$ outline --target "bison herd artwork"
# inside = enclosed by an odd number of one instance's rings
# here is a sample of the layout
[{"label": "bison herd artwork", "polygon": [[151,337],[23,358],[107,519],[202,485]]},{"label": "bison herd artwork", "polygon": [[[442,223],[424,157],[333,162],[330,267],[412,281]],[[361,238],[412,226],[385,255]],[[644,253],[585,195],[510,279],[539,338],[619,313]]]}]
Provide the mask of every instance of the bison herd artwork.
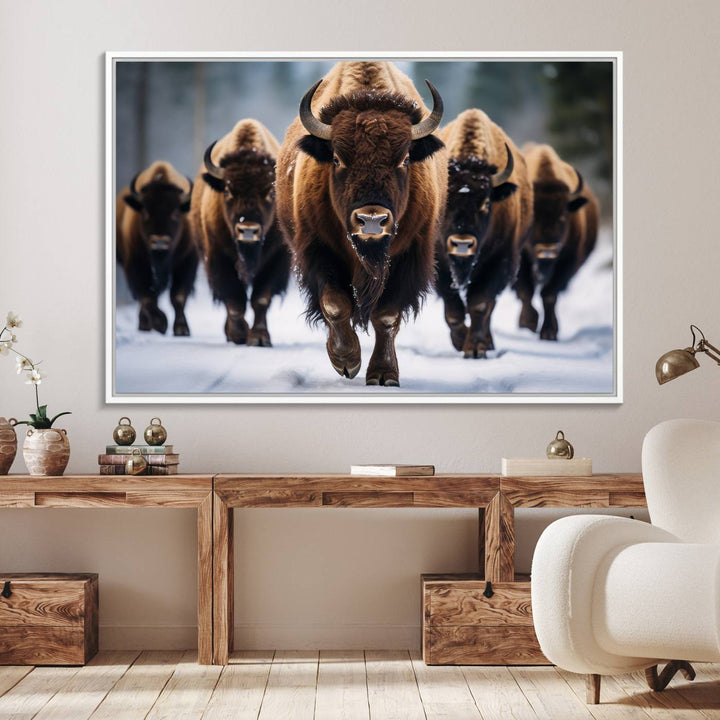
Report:
[{"label": "bison herd artwork", "polygon": [[[556,358],[560,374],[564,355],[540,348],[562,347],[564,314],[578,322],[564,296],[598,244],[601,207],[588,179],[559,149],[543,141],[517,143],[483,107],[467,107],[448,118],[442,81],[430,76],[419,86],[396,63],[385,61],[340,61],[294,98],[296,113],[280,143],[271,130],[274,117],[226,117],[225,131],[203,147],[201,161],[191,178],[175,157],[157,157],[135,171],[116,196],[115,255],[133,302],[124,305],[123,358],[150,346],[167,353],[164,372],[184,374],[187,368],[172,343],[183,343],[187,358],[204,346],[210,359],[223,352],[233,359],[212,370],[200,391],[232,392],[231,376],[241,375],[244,367],[269,367],[285,352],[278,377],[290,378],[301,393],[306,379],[299,369],[311,359],[314,377],[339,377],[332,389],[380,386],[373,396],[404,388],[407,373],[410,391],[453,392],[453,372],[476,379],[475,392],[483,393],[483,376],[498,376],[492,366],[513,356],[514,332],[527,345],[532,334],[538,351]],[[437,388],[413,381],[414,355],[422,356],[423,373],[431,371],[432,357],[438,356]],[[513,328],[496,321],[495,310],[510,295],[517,299]],[[188,308],[206,296],[224,315],[209,309],[196,322],[185,304],[195,291]],[[602,334],[609,379],[605,393],[613,391],[613,353],[606,327]],[[408,353],[399,345],[406,329],[422,339]],[[579,342],[595,334],[591,321],[574,333]],[[221,331],[225,338],[210,349],[207,334]],[[162,308],[166,297],[174,313],[172,328]],[[424,308],[437,305],[430,330]],[[313,341],[295,341],[302,331]],[[319,348],[327,357],[318,368]],[[240,382],[237,392],[253,391]],[[137,392],[153,390],[139,383]]]}]

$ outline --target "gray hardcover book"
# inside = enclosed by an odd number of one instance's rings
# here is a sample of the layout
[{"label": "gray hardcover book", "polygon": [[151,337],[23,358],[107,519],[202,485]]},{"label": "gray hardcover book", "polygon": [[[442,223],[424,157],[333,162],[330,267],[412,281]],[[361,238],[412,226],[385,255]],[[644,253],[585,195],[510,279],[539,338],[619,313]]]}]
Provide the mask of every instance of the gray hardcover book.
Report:
[{"label": "gray hardcover book", "polygon": [[152,454],[172,454],[174,449],[172,445],[148,446],[150,445],[108,445],[106,448],[106,454],[114,454],[123,455],[132,454],[134,450],[138,449],[143,454],[151,455]]}]

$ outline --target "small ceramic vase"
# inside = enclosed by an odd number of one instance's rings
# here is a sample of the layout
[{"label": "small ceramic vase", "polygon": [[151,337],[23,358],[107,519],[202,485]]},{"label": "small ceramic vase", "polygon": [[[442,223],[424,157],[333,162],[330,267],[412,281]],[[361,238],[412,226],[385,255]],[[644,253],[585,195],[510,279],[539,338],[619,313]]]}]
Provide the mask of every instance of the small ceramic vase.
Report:
[{"label": "small ceramic vase", "polygon": [[0,475],[7,475],[17,453],[17,437],[14,429],[15,419],[11,418],[8,420],[0,416]]},{"label": "small ceramic vase", "polygon": [[23,456],[30,475],[37,476],[58,476],[62,475],[68,463],[70,455],[70,446],[66,430],[53,428],[45,429],[37,429],[30,427],[27,432],[23,445]]}]

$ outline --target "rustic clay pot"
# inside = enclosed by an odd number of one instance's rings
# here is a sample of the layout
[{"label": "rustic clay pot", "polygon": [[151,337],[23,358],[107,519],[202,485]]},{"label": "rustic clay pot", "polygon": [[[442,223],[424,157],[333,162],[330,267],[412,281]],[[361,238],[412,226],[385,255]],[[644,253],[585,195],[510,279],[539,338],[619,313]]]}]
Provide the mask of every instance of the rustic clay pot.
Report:
[{"label": "rustic clay pot", "polygon": [[70,447],[66,431],[62,429],[39,429],[29,428],[23,444],[23,455],[30,475],[37,476],[57,476],[62,475],[68,463],[70,454]]},{"label": "rustic clay pot", "polygon": [[0,417],[0,475],[7,475],[17,453],[17,437],[12,423],[3,417]]}]

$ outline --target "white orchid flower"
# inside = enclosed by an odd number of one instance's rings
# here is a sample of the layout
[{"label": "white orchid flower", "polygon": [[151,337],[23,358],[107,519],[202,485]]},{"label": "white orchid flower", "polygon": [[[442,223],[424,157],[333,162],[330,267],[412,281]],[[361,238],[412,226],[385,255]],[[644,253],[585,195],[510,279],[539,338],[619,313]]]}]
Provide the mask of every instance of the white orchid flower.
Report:
[{"label": "white orchid flower", "polygon": [[30,359],[19,355],[16,359],[16,371],[18,375],[25,371],[30,371],[33,365]]},{"label": "white orchid flower", "polygon": [[8,312],[6,320],[6,326],[9,328],[20,328],[23,326],[23,322],[17,314],[12,312]]},{"label": "white orchid flower", "polygon": [[27,372],[26,384],[32,384],[37,385],[41,384],[42,380],[48,376],[45,373],[35,368]]},{"label": "white orchid flower", "polygon": [[11,342],[9,341],[0,341],[0,355],[7,355],[11,347]]}]

